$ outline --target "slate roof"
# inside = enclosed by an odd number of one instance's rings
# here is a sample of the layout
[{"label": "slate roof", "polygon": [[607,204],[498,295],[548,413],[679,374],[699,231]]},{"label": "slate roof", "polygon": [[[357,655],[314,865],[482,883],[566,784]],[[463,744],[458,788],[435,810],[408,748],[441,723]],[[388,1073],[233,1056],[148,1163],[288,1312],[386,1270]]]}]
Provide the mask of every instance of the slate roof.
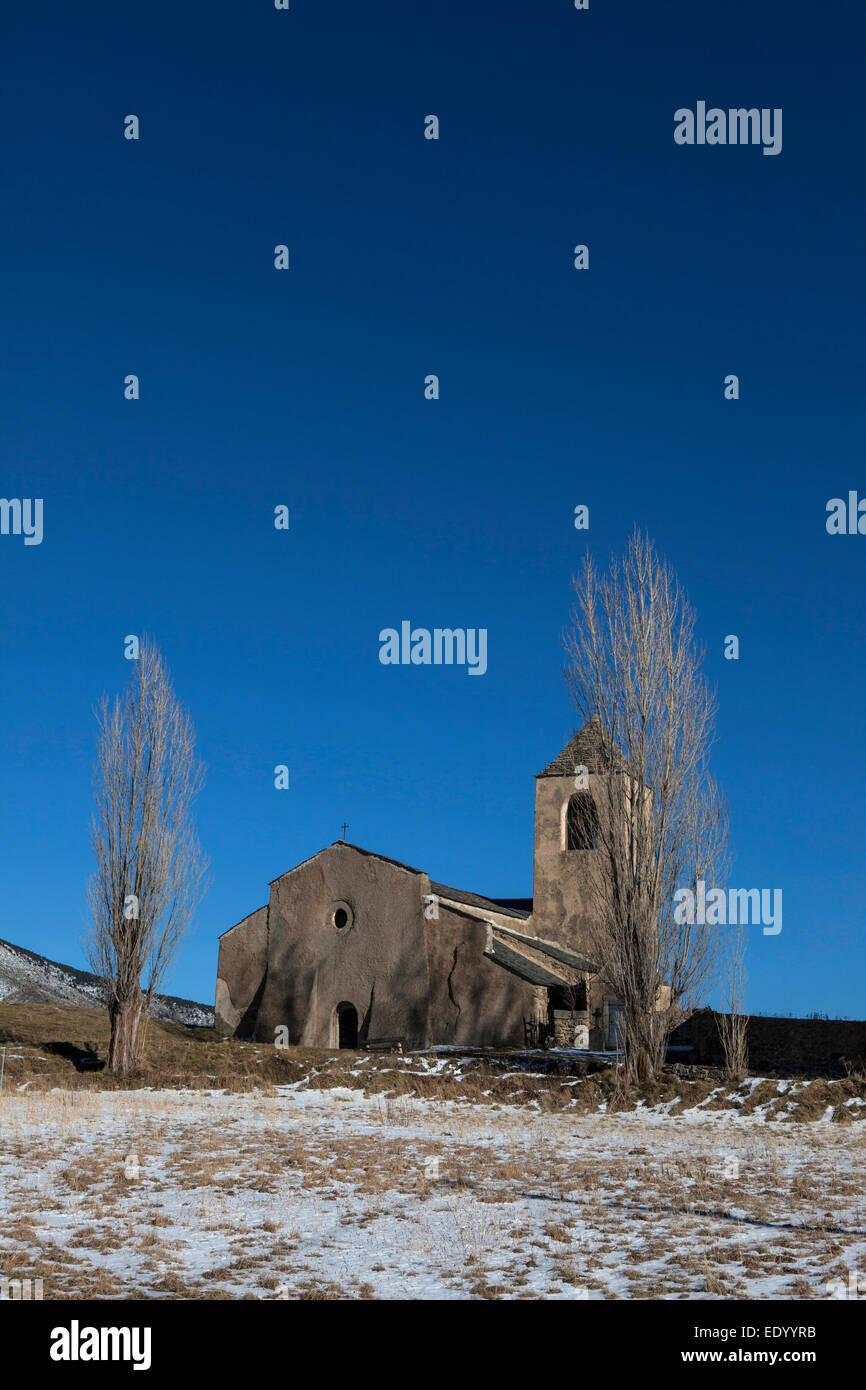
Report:
[{"label": "slate roof", "polygon": [[537,777],[550,777],[573,775],[576,766],[584,765],[592,773],[603,773],[611,770],[626,771],[629,765],[621,751],[605,732],[600,717],[594,714],[583,727],[569,742],[552,762],[539,773]]},{"label": "slate roof", "polygon": [[501,908],[509,908],[524,913],[528,916],[531,915],[533,908],[533,898],[509,898],[491,899],[491,901]]},{"label": "slate roof", "polygon": [[449,898],[488,911],[512,917],[519,920],[525,920],[529,917],[530,912],[503,905],[503,900],[497,901],[469,892],[452,888],[442,884],[431,881],[431,891],[441,898]]},{"label": "slate roof", "polygon": [[567,980],[528,958],[500,940],[494,939],[484,953],[486,957],[510,972],[533,984],[548,987],[560,987],[567,986]]},{"label": "slate roof", "polygon": [[601,966],[579,953],[562,946],[557,943],[529,936],[504,927],[494,927],[494,932],[502,932],[518,941],[551,958],[586,973],[600,973]]}]

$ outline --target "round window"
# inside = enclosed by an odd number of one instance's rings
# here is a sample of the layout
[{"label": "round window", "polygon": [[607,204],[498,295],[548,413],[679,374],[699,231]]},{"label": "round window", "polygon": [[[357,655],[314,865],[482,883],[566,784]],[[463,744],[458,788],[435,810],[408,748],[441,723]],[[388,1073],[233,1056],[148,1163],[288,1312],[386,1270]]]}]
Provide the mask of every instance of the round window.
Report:
[{"label": "round window", "polygon": [[354,918],[353,911],[350,904],[344,901],[341,901],[333,904],[330,913],[330,921],[337,930],[341,932],[348,930],[352,926]]}]

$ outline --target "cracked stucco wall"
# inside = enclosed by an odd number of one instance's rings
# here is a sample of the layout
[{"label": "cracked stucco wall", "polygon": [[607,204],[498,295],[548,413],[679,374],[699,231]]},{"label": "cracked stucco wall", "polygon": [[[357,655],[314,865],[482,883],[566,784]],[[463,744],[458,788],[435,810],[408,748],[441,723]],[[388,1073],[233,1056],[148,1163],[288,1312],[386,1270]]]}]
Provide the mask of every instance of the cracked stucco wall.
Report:
[{"label": "cracked stucco wall", "polygon": [[[358,1012],[360,1043],[381,1038],[403,1038],[409,1048],[425,1045],[428,981],[421,893],[426,877],[343,845],[334,845],[279,879],[271,886],[268,973],[256,1030],[258,1040],[271,1042],[277,1027],[288,1027],[290,1044],[324,1047],[334,1046],[334,1014],[338,1003],[351,1003]],[[339,931],[332,919],[335,904],[345,903],[351,911],[351,925]]]},{"label": "cracked stucco wall", "polygon": [[450,909],[440,901],[438,919],[425,922],[430,989],[427,1031],[429,1045],[524,1046],[524,1018],[534,1017],[540,1008],[542,1017],[546,1017],[547,992],[508,972],[483,956],[490,930],[486,922],[472,920]]},{"label": "cracked stucco wall", "polygon": [[252,913],[220,938],[215,1000],[215,1030],[223,1035],[252,1036],[258,1005],[263,989],[267,965],[268,941],[268,907],[264,906]]}]

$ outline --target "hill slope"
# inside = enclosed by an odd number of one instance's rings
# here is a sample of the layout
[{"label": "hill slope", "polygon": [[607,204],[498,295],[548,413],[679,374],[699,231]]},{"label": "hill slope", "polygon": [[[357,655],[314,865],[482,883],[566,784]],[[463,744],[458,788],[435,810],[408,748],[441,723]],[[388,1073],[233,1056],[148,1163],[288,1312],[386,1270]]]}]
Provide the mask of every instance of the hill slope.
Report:
[{"label": "hill slope", "polygon": [[[102,983],[96,975],[56,962],[0,939],[0,1000],[9,1003],[45,1003],[97,1007],[103,1002]],[[155,1018],[195,1026],[213,1026],[213,1009],[208,1006],[171,996],[155,995],[151,1013]]]}]

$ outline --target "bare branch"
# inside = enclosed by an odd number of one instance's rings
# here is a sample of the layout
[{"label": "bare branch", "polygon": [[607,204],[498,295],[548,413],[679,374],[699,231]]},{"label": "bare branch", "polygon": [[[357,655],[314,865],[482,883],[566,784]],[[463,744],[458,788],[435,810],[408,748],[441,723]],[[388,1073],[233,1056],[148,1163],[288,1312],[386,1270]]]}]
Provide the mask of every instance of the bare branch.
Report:
[{"label": "bare branch", "polygon": [[113,1070],[128,1072],[138,1059],[138,1024],[176,955],[204,889],[206,866],[192,820],[192,806],[203,785],[204,770],[195,753],[195,738],[191,721],[176,699],[163,658],[153,642],[145,636],[127,690],[112,702],[104,695],[95,711],[99,732],[94,775],[95,812],[91,824],[91,842],[97,866],[87,891],[92,924],[85,946],[93,971],[104,979],[112,1029],[108,1066]]},{"label": "bare branch", "polygon": [[650,540],[636,531],[623,558],[613,558],[609,570],[601,576],[589,556],[574,584],[576,601],[564,639],[567,657],[566,678],[574,704],[584,719],[600,718],[609,751],[609,766],[597,785],[600,789],[598,848],[590,877],[593,908],[593,949],[602,961],[609,986],[624,1004],[626,1061],[630,1069],[653,1070],[662,1062],[668,1031],[699,996],[716,966],[719,944],[718,928],[675,921],[674,892],[703,878],[721,884],[727,873],[727,813],[708,766],[717,704],[702,675],[703,653],[695,641],[695,614],[670,567],[659,559]]}]

